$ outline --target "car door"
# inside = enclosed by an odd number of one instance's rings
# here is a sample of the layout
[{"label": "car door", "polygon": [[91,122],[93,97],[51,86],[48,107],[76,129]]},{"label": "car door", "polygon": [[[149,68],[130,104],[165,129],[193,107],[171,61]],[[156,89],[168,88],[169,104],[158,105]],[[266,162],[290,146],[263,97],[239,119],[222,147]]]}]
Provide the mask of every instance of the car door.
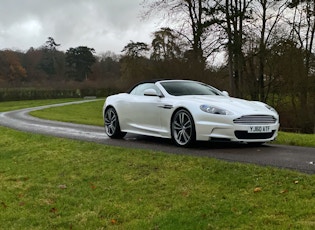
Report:
[{"label": "car door", "polygon": [[153,135],[159,136],[159,133],[161,129],[160,107],[159,106],[161,102],[161,98],[158,96],[152,96],[144,95],[144,91],[147,89],[154,89],[155,91],[159,91],[155,85],[151,83],[147,83],[142,85],[138,86],[138,89],[131,93],[131,99],[128,106],[130,111],[129,118],[129,125],[132,130],[138,133]]}]

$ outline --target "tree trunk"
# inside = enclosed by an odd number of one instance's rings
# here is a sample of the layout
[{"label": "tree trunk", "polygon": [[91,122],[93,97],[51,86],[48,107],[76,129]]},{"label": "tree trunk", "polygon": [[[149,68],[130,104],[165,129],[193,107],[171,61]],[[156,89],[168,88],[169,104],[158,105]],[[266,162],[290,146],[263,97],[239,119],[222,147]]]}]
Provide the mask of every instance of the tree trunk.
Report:
[{"label": "tree trunk", "polygon": [[259,92],[259,100],[264,102],[266,99],[265,100],[264,85],[264,77],[266,53],[265,35],[266,27],[266,8],[267,0],[262,0],[261,2],[263,10],[262,21],[262,27],[261,32],[260,43],[259,48],[260,46],[259,61],[259,78],[258,82]]}]

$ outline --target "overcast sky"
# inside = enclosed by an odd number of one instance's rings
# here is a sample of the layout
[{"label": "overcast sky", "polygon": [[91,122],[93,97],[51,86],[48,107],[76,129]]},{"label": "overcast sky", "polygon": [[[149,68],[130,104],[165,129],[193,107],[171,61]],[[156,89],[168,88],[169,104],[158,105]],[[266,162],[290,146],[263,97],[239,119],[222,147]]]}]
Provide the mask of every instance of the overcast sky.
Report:
[{"label": "overcast sky", "polygon": [[57,43],[61,44],[59,49],[65,51],[71,47],[83,46],[87,46],[95,49],[98,54],[110,51],[120,54],[120,52],[129,41],[142,42],[150,43],[152,39],[151,34],[162,26],[159,19],[142,20],[140,16],[143,9],[140,3],[144,0],[0,0],[0,50],[9,49],[26,51],[31,47],[38,48],[44,44],[48,37],[53,37]]}]

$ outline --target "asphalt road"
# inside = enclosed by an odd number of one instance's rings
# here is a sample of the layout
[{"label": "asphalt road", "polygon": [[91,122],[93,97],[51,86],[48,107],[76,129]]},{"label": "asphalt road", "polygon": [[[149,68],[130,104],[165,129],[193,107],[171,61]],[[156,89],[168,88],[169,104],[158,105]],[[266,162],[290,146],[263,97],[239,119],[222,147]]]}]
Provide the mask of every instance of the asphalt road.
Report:
[{"label": "asphalt road", "polygon": [[[13,111],[0,113],[0,125],[22,131],[55,136],[65,138],[96,142],[101,144],[153,150],[174,154],[183,154],[215,158],[228,161],[235,162],[251,163],[260,165],[291,169],[302,172],[311,174],[315,174],[315,148],[309,148],[268,144],[258,147],[251,147],[244,144],[199,142],[192,148],[181,148],[174,145],[171,140],[137,135],[127,135],[123,140],[113,140],[108,138],[104,132],[104,128],[95,126],[75,124],[71,123],[51,121],[36,118],[29,115],[29,112],[46,108],[66,105],[72,103],[65,103],[63,104],[43,106]],[[83,103],[88,101],[81,101],[73,103]]]}]

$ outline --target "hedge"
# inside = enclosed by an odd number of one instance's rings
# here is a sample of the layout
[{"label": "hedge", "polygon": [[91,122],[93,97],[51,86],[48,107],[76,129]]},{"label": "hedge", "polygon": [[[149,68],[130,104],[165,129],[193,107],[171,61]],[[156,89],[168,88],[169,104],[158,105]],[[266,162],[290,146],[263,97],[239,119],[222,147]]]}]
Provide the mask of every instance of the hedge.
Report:
[{"label": "hedge", "polygon": [[104,97],[113,94],[117,92],[116,90],[110,88],[98,89],[73,89],[63,90],[51,89],[17,88],[9,88],[3,89],[3,87],[0,91],[0,101],[14,101],[25,100],[46,99],[69,98],[81,98],[89,96]]}]

